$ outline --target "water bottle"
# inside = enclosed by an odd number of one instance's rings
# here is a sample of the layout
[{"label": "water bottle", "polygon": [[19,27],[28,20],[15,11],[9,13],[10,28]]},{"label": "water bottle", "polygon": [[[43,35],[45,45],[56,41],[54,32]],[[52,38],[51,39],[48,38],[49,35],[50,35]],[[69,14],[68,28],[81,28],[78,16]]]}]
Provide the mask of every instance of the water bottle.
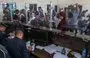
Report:
[{"label": "water bottle", "polygon": [[31,44],[32,48],[32,51],[36,50],[35,49],[35,43],[33,39]]},{"label": "water bottle", "polygon": [[65,55],[66,53],[66,51],[64,47],[61,52],[61,54]]},{"label": "water bottle", "polygon": [[87,45],[85,45],[85,47],[82,52],[82,58],[88,58],[88,52]]}]

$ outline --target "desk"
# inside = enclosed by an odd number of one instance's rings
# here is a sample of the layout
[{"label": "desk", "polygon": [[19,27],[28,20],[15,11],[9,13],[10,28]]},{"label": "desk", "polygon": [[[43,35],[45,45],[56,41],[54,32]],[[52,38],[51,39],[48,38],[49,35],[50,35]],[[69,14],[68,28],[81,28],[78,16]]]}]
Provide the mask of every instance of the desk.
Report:
[{"label": "desk", "polygon": [[38,58],[53,58],[53,55],[51,55],[43,50],[36,49],[34,52],[31,53],[36,56]]}]

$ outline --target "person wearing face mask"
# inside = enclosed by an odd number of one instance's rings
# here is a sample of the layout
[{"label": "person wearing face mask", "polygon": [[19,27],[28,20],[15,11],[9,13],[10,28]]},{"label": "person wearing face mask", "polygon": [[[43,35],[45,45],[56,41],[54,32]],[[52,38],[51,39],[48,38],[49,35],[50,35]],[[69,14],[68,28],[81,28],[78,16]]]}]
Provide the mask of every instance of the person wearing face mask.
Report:
[{"label": "person wearing face mask", "polygon": [[43,21],[44,16],[42,7],[38,7],[38,11],[40,20]]},{"label": "person wearing face mask", "polygon": [[17,8],[17,11],[16,9],[13,17],[14,21],[19,21],[20,19],[20,12]]}]

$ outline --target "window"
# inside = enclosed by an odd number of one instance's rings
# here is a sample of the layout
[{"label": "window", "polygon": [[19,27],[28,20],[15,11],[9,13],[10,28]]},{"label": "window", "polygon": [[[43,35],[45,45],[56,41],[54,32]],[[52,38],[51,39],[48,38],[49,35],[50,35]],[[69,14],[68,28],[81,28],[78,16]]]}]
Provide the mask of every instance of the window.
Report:
[{"label": "window", "polygon": [[37,11],[37,4],[30,4],[29,7],[30,11],[31,10]]}]

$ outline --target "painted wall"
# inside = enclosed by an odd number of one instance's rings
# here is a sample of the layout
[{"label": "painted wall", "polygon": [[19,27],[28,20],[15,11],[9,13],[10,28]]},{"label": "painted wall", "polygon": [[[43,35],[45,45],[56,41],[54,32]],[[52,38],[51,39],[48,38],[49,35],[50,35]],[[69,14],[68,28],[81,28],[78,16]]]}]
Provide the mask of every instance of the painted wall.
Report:
[{"label": "painted wall", "polygon": [[[20,9],[25,7],[25,3],[28,4],[27,6],[30,4],[37,4],[38,8],[40,5],[46,13],[47,5],[48,3],[49,5],[51,0],[23,0],[21,4],[21,2],[20,0],[17,4],[18,6],[16,7]],[[55,5],[57,5],[57,0],[52,0],[52,4]],[[15,0],[16,3],[18,0]]]},{"label": "painted wall", "polygon": [[[90,4],[90,0],[5,0],[0,0],[0,3],[9,2],[13,1],[17,3],[17,7],[18,9],[22,9],[25,8],[25,3],[28,4],[30,3],[31,4],[38,4],[38,6],[41,6],[46,13],[47,5],[48,4],[50,4],[50,1],[52,1],[53,6],[54,5],[57,5],[62,8],[63,7],[68,6],[66,5],[78,3],[83,5],[83,6],[87,8],[86,6],[90,7],[89,6]],[[27,5],[27,6],[28,6],[29,5]]]},{"label": "painted wall", "polygon": [[[25,2],[27,6],[30,4],[37,4],[37,5],[42,7],[44,11],[45,13],[47,9],[47,4],[50,4],[50,1],[52,1],[53,6],[56,5],[57,5],[62,8],[68,5],[78,3],[82,5],[83,5],[84,8],[82,9],[89,9],[89,13],[90,11],[90,0],[0,0],[0,4],[6,2],[11,2],[12,1],[16,2],[17,6],[18,9],[22,9],[25,8]],[[0,7],[0,13],[2,12]],[[1,6],[2,5],[0,5],[0,6]],[[1,15],[2,15],[3,14],[1,14]]]}]

